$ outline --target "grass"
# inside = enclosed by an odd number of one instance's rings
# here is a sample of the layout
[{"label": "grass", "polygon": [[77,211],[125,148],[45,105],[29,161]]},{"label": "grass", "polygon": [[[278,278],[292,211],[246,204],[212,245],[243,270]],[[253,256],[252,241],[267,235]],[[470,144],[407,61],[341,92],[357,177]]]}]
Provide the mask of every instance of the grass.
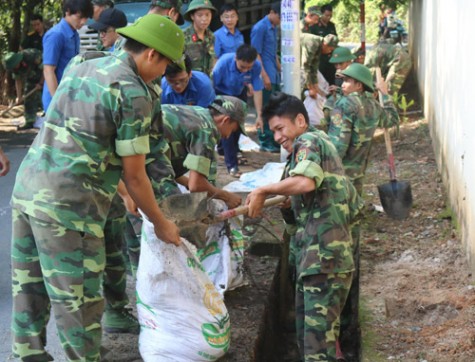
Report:
[{"label": "grass", "polygon": [[374,318],[369,307],[367,305],[365,298],[360,298],[359,311],[360,324],[362,332],[362,362],[383,362],[387,359],[380,355],[377,349],[377,345],[380,341],[378,335],[378,331],[373,325]]}]

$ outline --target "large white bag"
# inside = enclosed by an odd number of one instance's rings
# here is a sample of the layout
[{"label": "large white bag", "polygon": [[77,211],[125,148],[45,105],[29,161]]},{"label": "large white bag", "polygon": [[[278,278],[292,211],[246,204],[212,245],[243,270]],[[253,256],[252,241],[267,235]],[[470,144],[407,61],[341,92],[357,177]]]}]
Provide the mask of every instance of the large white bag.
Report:
[{"label": "large white bag", "polygon": [[223,356],[230,346],[230,320],[222,296],[216,289],[195,255],[196,248],[184,239],[179,247],[165,243],[155,236],[153,225],[144,218],[142,233],[140,262],[137,274],[137,308],[138,318],[141,328],[139,339],[139,349],[144,362],[174,361],[179,362],[202,361],[213,361]]},{"label": "large white bag", "polygon": [[[240,219],[234,218],[228,221],[210,225],[206,234],[206,246],[198,251],[199,258],[204,268],[218,291],[222,294],[226,291],[248,284],[244,271],[244,252],[247,245],[247,240],[243,235],[240,223]],[[211,200],[209,206],[212,214],[216,215],[228,209],[224,202],[220,200]]]}]

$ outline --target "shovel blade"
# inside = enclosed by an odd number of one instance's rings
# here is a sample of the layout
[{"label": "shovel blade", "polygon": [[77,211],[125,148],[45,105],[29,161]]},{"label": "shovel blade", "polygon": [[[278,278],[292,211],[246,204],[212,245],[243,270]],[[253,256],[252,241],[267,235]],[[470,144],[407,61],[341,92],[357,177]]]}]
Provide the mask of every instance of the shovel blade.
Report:
[{"label": "shovel blade", "polygon": [[409,215],[413,200],[412,195],[411,187],[409,183],[405,181],[399,181],[393,180],[388,183],[378,186],[379,197],[384,210],[388,216],[394,219],[401,220],[407,218]]}]

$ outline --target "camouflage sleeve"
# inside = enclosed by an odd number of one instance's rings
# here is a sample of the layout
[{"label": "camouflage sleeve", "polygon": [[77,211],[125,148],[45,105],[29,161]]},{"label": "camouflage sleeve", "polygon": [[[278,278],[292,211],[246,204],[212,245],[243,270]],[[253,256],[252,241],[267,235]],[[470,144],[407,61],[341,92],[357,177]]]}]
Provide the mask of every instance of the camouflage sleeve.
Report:
[{"label": "camouflage sleeve", "polygon": [[290,176],[304,176],[314,180],[317,189],[320,186],[324,178],[324,172],[321,166],[321,162],[320,151],[315,141],[310,137],[304,134],[295,141],[292,157],[295,157],[295,165],[292,170],[288,171]]},{"label": "camouflage sleeve", "polygon": [[346,154],[350,143],[352,130],[353,126],[353,118],[349,115],[353,114],[350,108],[350,105],[346,103],[344,99],[341,99],[335,106],[335,108],[331,111],[330,122],[328,133],[329,138],[336,148],[339,155],[342,159]]},{"label": "camouflage sleeve", "polygon": [[301,47],[301,68],[303,73],[304,81],[303,87],[307,84],[318,84],[318,71],[319,63],[318,44],[309,36],[312,34],[302,34],[301,38],[302,42]]},{"label": "camouflage sleeve", "polygon": [[116,139],[115,141],[117,154],[122,157],[143,154],[148,154],[150,151],[149,138],[151,123],[152,103],[151,99],[143,94],[132,94],[121,92],[118,101],[120,105],[119,111],[122,117],[118,125]]},{"label": "camouflage sleeve", "polygon": [[389,128],[395,126],[399,124],[399,115],[393,101],[391,96],[387,95],[383,95],[383,103],[384,105],[378,127]]},{"label": "camouflage sleeve", "polygon": [[196,128],[187,133],[187,149],[188,153],[183,163],[183,166],[190,170],[193,170],[209,178],[210,174],[211,165],[214,161],[215,157],[215,151],[214,151],[217,141],[213,134],[212,130],[209,128]]}]

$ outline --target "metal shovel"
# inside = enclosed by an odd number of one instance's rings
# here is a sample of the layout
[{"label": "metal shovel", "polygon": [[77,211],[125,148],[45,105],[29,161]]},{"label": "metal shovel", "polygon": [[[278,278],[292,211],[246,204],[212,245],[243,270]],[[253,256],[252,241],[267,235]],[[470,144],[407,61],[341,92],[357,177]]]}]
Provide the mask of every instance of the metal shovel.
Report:
[{"label": "metal shovel", "polygon": [[[411,187],[408,181],[397,181],[396,176],[396,172],[390,136],[388,129],[384,128],[384,136],[388,158],[390,181],[387,183],[382,185],[378,185],[378,189],[380,200],[384,210],[388,216],[394,219],[401,220],[408,217],[413,201]],[[381,70],[377,67],[376,72],[377,80],[381,79]],[[379,92],[379,99],[381,106],[384,106],[381,92]]]}]

